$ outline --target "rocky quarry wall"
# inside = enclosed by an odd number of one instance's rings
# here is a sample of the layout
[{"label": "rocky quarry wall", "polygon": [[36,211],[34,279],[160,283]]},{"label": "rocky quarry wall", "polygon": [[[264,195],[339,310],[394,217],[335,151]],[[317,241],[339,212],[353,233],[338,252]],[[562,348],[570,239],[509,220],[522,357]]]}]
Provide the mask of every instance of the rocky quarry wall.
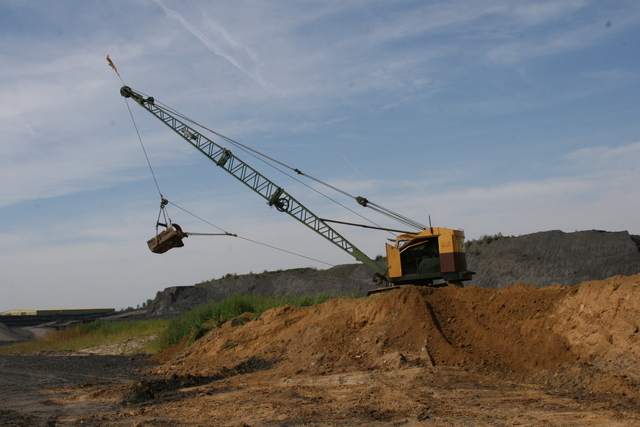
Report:
[{"label": "rocky quarry wall", "polygon": [[[640,272],[640,236],[630,235],[627,231],[615,232],[590,230],[570,233],[559,231],[548,231],[514,237],[497,236],[467,242],[467,261],[469,270],[476,272],[473,280],[466,282],[465,286],[501,289],[517,283],[525,283],[539,288],[559,284],[574,286],[585,281],[605,279],[617,275],[632,275]],[[337,296],[344,295],[364,296],[368,290],[374,288],[371,281],[373,271],[361,263],[336,266],[326,270],[302,269],[227,277],[192,286],[174,286],[159,292],[148,308],[149,316],[171,316],[180,314],[210,300],[218,301],[237,293],[271,296],[294,295],[314,295],[324,293]],[[381,259],[381,265],[385,265],[387,260]]]}]

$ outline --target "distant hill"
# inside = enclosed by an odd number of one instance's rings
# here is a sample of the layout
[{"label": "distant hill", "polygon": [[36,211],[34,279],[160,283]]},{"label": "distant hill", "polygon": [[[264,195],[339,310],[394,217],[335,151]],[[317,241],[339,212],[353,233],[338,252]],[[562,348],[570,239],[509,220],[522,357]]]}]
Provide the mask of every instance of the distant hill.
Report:
[{"label": "distant hill", "polygon": [[[487,236],[481,239],[467,242],[467,260],[469,269],[476,272],[473,280],[465,283],[466,286],[476,286],[500,289],[521,282],[541,287],[557,284],[572,286],[588,280],[600,280],[616,275],[632,275],[640,272],[640,236],[631,235],[627,232],[610,232],[592,230],[569,233],[558,231],[549,231],[520,236]],[[362,264],[346,264],[325,270],[299,269],[243,275],[228,275],[224,278],[195,285],[170,287],[158,293],[147,309],[150,316],[172,316],[182,313],[210,300],[220,300],[238,293],[272,296],[289,295],[314,295],[319,294],[364,296],[373,287],[371,280],[374,271]],[[381,258],[380,264],[385,266],[386,260]]]}]

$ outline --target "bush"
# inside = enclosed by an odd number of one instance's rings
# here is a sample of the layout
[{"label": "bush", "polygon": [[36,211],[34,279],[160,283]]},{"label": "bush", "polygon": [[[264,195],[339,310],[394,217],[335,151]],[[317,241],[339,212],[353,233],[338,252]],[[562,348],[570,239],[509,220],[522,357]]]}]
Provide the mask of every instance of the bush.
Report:
[{"label": "bush", "polygon": [[504,237],[501,232],[498,233],[492,236],[490,235],[484,235],[480,237],[477,241],[480,243],[490,244],[491,242],[496,241]]}]

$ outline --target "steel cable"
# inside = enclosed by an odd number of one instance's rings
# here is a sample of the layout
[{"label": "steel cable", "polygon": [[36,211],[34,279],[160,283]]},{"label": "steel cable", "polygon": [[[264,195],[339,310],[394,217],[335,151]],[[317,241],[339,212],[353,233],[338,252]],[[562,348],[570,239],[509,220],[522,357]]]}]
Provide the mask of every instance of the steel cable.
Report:
[{"label": "steel cable", "polygon": [[[379,227],[381,226],[375,222],[309,185],[268,162],[269,161],[279,165],[335,191],[357,201],[362,198],[353,195],[341,189],[305,173],[265,154],[211,129],[193,120],[163,103],[156,100],[153,102],[162,106],[166,110],[188,122],[217,136],[278,171],[293,180],[308,188],[368,222]],[[372,203],[367,200],[367,204],[360,204],[381,214],[411,227],[418,229],[426,229],[427,227],[411,219],[382,206]],[[145,96],[149,96],[141,92],[137,92]]]}]

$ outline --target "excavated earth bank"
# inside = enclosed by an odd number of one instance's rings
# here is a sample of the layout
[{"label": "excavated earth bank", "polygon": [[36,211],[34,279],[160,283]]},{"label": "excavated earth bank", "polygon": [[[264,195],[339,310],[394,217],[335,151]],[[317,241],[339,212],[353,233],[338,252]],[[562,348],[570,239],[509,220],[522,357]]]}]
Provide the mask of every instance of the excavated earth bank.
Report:
[{"label": "excavated earth bank", "polygon": [[[534,425],[640,425],[640,411],[637,402],[640,397],[640,275],[614,277],[570,287],[558,285],[539,289],[523,283],[498,290],[475,287],[420,288],[408,287],[359,299],[336,299],[315,307],[284,307],[268,311],[258,319],[244,323],[252,314],[244,314],[243,319],[228,322],[187,348],[177,347],[153,358],[163,363],[153,373],[175,378],[225,378],[223,390],[211,384],[203,392],[218,395],[197,405],[203,416],[200,420],[239,417],[245,425],[271,425],[264,420],[280,419],[280,425],[315,423],[322,425],[389,423],[404,425]],[[230,408],[223,405],[227,393],[235,394],[239,404]],[[252,411],[241,399],[249,399],[257,405]],[[248,390],[270,397],[265,402]],[[451,394],[455,390],[450,402],[440,397]],[[331,415],[320,416],[322,407]],[[270,394],[282,395],[280,401]]]},{"label": "excavated earth bank", "polygon": [[[567,364],[579,364],[623,378],[613,391],[636,394],[640,383],[640,350],[638,329],[640,325],[640,276],[616,276],[604,281],[586,282],[576,287],[554,286],[539,289],[523,283],[499,290],[474,287],[419,288],[407,287],[361,299],[335,299],[314,307],[284,307],[267,311],[260,318],[240,326],[243,322],[228,322],[176,355],[158,371],[179,375],[212,375],[224,367],[233,366],[251,358],[268,362],[270,371],[281,376],[308,374],[312,375],[405,366],[457,366],[475,370],[493,369],[521,374],[558,369]],[[590,390],[597,386],[592,378],[578,385]],[[174,350],[155,356],[159,362]]]},{"label": "excavated earth bank", "polygon": [[[250,312],[210,332],[187,348],[184,342],[152,358],[157,364],[143,377],[115,386],[86,385],[72,390],[66,388],[64,397],[57,397],[54,389],[49,401],[58,408],[75,408],[74,417],[49,418],[46,425],[138,426],[336,426],[341,425],[464,426],[640,426],[640,274],[583,283],[573,287],[558,285],[540,288],[520,283],[498,290],[478,287],[404,288],[359,299],[339,298],[314,307],[283,307],[267,311],[255,320]],[[109,408],[79,417],[78,405],[92,402],[111,404]]]}]

